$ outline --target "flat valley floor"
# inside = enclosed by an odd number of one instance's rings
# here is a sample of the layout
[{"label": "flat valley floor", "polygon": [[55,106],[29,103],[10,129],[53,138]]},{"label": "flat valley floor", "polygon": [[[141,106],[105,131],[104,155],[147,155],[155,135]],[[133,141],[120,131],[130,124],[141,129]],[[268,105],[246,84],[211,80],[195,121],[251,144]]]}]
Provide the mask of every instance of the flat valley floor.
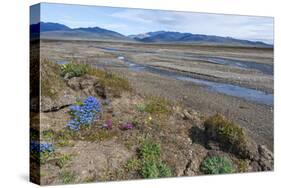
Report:
[{"label": "flat valley floor", "polygon": [[273,85],[273,49],[269,48],[231,47],[195,45],[153,44],[95,41],[70,41],[48,40],[41,40],[40,49],[41,57],[47,58],[60,64],[70,62],[74,60],[83,63],[87,63],[92,66],[119,73],[127,77],[136,91],[141,94],[152,94],[167,97],[199,112],[206,116],[220,113],[240,124],[257,143],[266,145],[273,151],[273,94],[274,90]]}]

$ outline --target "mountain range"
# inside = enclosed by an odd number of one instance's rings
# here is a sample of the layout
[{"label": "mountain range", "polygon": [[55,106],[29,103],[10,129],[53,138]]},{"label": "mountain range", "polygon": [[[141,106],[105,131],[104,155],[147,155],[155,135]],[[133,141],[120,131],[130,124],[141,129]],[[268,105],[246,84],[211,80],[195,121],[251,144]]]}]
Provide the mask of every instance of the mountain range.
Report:
[{"label": "mountain range", "polygon": [[150,32],[141,34],[125,36],[117,32],[98,27],[78,28],[73,29],[66,26],[62,24],[57,23],[43,22],[38,23],[30,25],[30,35],[32,39],[40,38],[45,39],[68,39],[95,40],[102,39],[117,40],[134,41],[148,43],[186,43],[207,44],[230,45],[248,46],[265,47],[272,47],[272,45],[263,42],[257,41],[253,41],[237,39],[229,37],[224,37],[211,35],[207,35],[187,33],[176,32],[168,31],[162,31]]}]

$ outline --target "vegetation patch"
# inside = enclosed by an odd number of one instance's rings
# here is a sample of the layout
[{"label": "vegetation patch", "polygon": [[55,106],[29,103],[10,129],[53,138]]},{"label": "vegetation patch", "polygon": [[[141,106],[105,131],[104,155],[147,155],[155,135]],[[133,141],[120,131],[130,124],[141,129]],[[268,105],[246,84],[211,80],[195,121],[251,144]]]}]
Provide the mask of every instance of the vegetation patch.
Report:
[{"label": "vegetation patch", "polygon": [[222,174],[231,173],[235,172],[235,169],[231,160],[227,157],[215,156],[211,156],[213,157],[209,157],[205,158],[200,167],[201,171],[205,174]]},{"label": "vegetation patch", "polygon": [[237,152],[246,147],[247,143],[247,137],[245,132],[243,128],[236,124],[228,120],[223,116],[219,114],[217,114],[207,119],[204,123],[206,133],[209,138],[217,141],[221,143],[224,148],[230,151]]},{"label": "vegetation patch", "polygon": [[75,173],[70,171],[62,171],[59,175],[59,177],[64,184],[67,184],[74,183],[76,176],[75,178]]},{"label": "vegetation patch", "polygon": [[61,168],[62,168],[66,165],[71,161],[71,156],[72,155],[64,154],[59,157],[57,163],[56,161],[56,165],[60,167]]},{"label": "vegetation patch", "polygon": [[144,111],[151,114],[166,114],[170,112],[171,108],[171,102],[168,100],[164,98],[160,97],[150,97],[146,103],[145,102],[145,106]]},{"label": "vegetation patch", "polygon": [[54,150],[53,145],[51,143],[45,142],[36,142],[32,141],[30,144],[30,146],[31,158],[40,164],[45,164],[48,158],[53,154]]},{"label": "vegetation patch", "polygon": [[101,105],[99,101],[99,100],[92,96],[90,96],[86,98],[82,103],[80,102],[75,105],[71,105],[69,108],[70,110],[70,114],[72,117],[70,121],[68,122],[67,127],[72,130],[76,131],[80,130],[81,125],[88,126],[90,125],[99,118],[99,114],[101,111]]},{"label": "vegetation patch", "polygon": [[114,96],[120,96],[123,91],[128,91],[128,92],[132,91],[132,88],[129,82],[124,76],[116,74],[99,69],[95,68],[92,68],[88,70],[88,74],[94,76],[98,77],[100,80],[102,85],[106,87],[113,95]]},{"label": "vegetation patch", "polygon": [[68,63],[66,64],[60,65],[61,72],[61,76],[65,78],[65,76],[68,80],[69,79],[73,77],[79,77],[84,75],[87,74],[90,68],[91,67],[87,64],[77,63]]},{"label": "vegetation patch", "polygon": [[138,171],[143,178],[151,178],[168,177],[172,176],[172,173],[170,169],[161,159],[161,149],[160,145],[149,140],[145,140],[139,149],[138,158],[134,158],[129,160],[126,165],[126,169],[129,171]]}]

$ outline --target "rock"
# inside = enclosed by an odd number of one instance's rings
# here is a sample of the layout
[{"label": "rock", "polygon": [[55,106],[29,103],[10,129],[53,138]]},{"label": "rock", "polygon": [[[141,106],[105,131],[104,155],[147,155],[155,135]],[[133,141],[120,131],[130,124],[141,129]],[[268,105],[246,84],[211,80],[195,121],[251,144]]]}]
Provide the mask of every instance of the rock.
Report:
[{"label": "rock", "polygon": [[258,162],[256,161],[252,161],[250,164],[250,171],[257,172],[257,171],[261,171],[262,170]]},{"label": "rock", "polygon": [[67,81],[67,85],[72,89],[76,91],[80,90],[80,78],[78,77],[74,77],[72,78]]},{"label": "rock", "polygon": [[91,88],[96,85],[99,81],[98,78],[97,78],[93,76],[86,75],[82,77],[80,77],[80,87],[83,91],[83,89],[87,89]]},{"label": "rock", "polygon": [[263,172],[264,171],[268,171],[273,170],[274,166],[274,159],[273,154],[270,150],[269,151],[265,145],[259,145],[258,148],[259,155],[259,159],[258,162]]},{"label": "rock", "polygon": [[260,155],[260,157],[268,160],[273,160],[273,153],[264,145],[259,145],[258,147],[258,151]]},{"label": "rock", "polygon": [[76,102],[76,96],[74,92],[72,90],[68,89],[64,89],[63,91],[59,91],[56,95],[55,97],[41,96],[40,101],[41,101],[40,106],[40,111],[44,112],[55,111],[67,106],[68,106]]},{"label": "rock", "polygon": [[182,118],[185,120],[192,120],[193,118],[191,114],[185,109],[184,111],[183,109]]},{"label": "rock", "polygon": [[97,83],[94,88],[94,89],[98,96],[103,97],[101,98],[106,98],[107,97],[106,92],[104,85],[100,84],[102,83]]}]

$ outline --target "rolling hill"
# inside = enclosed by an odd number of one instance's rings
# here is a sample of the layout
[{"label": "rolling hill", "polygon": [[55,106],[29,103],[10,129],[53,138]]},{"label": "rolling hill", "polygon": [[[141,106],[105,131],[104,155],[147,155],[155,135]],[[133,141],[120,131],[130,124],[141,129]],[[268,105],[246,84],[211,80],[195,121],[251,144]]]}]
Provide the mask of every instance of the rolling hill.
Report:
[{"label": "rolling hill", "polygon": [[60,39],[71,40],[75,39],[82,40],[120,40],[140,42],[147,43],[171,43],[204,44],[227,45],[249,46],[260,47],[272,47],[272,45],[263,42],[257,41],[253,41],[237,39],[229,37],[224,37],[211,35],[207,35],[187,33],[176,32],[166,31],[162,31],[150,32],[141,34],[125,36],[117,32],[98,27],[76,28],[72,29],[62,24],[57,23],[43,22],[38,23],[30,25],[30,33],[31,39],[38,39],[39,37],[42,39]]}]

